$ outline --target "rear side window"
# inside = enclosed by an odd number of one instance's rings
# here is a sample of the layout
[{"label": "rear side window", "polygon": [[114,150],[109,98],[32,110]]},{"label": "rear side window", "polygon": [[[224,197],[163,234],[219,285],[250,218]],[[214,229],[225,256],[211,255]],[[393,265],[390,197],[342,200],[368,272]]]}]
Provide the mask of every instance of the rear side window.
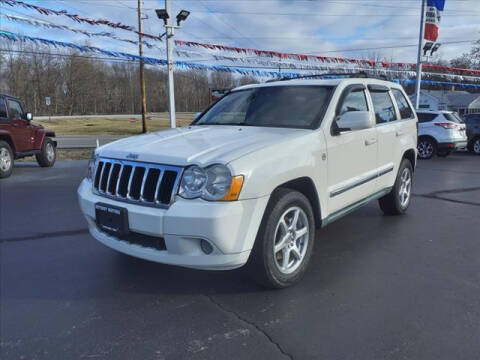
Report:
[{"label": "rear side window", "polygon": [[391,98],[388,91],[370,91],[371,95],[376,117],[377,124],[379,124],[397,120],[394,106]]},{"label": "rear side window", "polygon": [[397,103],[399,110],[401,118],[402,119],[410,119],[414,117],[414,115],[413,111],[407,101],[404,94],[400,90],[396,89],[392,89],[392,92]]},{"label": "rear side window", "polygon": [[433,121],[437,116],[437,114],[429,113],[417,113],[418,119],[420,123],[424,123]]},{"label": "rear side window", "polygon": [[463,122],[459,116],[454,113],[445,113],[443,114],[446,119],[452,122],[459,123],[463,123]]},{"label": "rear side window", "polygon": [[345,98],[341,107],[339,115],[341,115],[347,112],[356,111],[368,111],[367,101],[364,90],[357,90],[355,91],[351,91]]},{"label": "rear side window", "polygon": [[0,122],[5,122],[8,120],[7,117],[7,111],[5,101],[3,98],[0,98]]}]

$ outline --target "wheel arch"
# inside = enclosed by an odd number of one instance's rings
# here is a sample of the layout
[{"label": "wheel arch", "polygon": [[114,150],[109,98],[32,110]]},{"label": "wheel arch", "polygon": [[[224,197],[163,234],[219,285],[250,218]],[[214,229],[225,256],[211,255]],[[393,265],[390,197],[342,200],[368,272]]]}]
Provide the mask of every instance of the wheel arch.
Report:
[{"label": "wheel arch", "polygon": [[11,149],[15,156],[16,150],[14,143],[12,139],[9,134],[0,133],[0,140],[8,143]]},{"label": "wheel arch", "polygon": [[417,155],[414,149],[408,149],[403,153],[402,160],[405,159],[409,160],[411,162],[413,170],[415,170],[417,158]]},{"label": "wheel arch", "polygon": [[425,139],[429,139],[433,141],[436,146],[438,143],[438,142],[433,136],[429,135],[420,135],[419,137],[418,135],[418,140]]},{"label": "wheel arch", "polygon": [[303,194],[309,201],[312,207],[314,213],[315,223],[317,228],[321,226],[321,209],[320,200],[315,185],[313,181],[310,177],[305,176],[294,179],[288,181],[277,186],[274,191],[281,188],[294,190],[299,192]]}]

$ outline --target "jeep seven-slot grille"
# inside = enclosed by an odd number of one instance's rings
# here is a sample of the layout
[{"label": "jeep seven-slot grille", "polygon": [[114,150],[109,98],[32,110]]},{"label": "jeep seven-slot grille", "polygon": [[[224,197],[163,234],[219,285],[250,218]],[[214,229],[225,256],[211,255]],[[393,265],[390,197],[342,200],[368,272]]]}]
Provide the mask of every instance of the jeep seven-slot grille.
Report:
[{"label": "jeep seven-slot grille", "polygon": [[163,207],[169,206],[178,187],[182,172],[182,168],[173,166],[145,163],[119,160],[100,158],[96,167],[95,177],[93,183],[94,191],[99,195],[111,198],[116,200],[136,203],[144,205]]}]

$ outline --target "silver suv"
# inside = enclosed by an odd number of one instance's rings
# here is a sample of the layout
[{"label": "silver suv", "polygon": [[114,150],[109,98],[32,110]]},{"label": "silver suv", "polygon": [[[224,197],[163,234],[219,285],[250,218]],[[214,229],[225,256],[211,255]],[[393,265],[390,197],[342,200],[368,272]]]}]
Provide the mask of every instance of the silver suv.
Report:
[{"label": "silver suv", "polygon": [[450,155],[453,151],[466,148],[467,144],[466,126],[456,112],[446,111],[417,111],[419,125],[418,134],[418,155],[420,159],[429,159],[436,155],[443,157]]}]

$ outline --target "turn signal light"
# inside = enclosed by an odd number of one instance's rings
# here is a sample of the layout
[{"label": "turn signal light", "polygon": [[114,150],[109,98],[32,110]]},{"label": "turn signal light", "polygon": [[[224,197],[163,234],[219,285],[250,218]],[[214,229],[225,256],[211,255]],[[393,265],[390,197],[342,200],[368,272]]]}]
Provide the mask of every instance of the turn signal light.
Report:
[{"label": "turn signal light", "polygon": [[221,200],[224,201],[233,201],[237,200],[240,194],[243,184],[244,179],[243,175],[238,175],[240,176],[236,176],[232,177],[232,182],[230,188],[230,189],[227,193]]}]

